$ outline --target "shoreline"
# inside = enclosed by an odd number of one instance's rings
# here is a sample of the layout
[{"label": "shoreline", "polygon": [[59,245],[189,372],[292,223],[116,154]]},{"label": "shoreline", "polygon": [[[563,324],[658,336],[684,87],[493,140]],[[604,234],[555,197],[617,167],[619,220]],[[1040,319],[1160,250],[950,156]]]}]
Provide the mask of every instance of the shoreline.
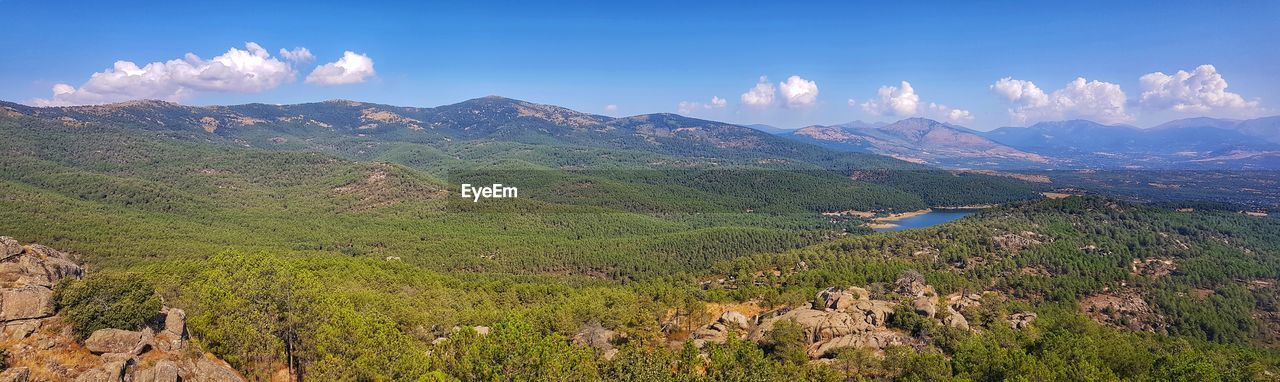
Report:
[{"label": "shoreline", "polygon": [[933,212],[933,208],[925,208],[927,209],[898,213],[890,214],[884,217],[879,217],[871,219],[865,224],[868,228],[875,229],[886,229],[898,227],[898,224],[893,223],[893,222],[912,217],[927,214]]},{"label": "shoreline", "polygon": [[888,216],[873,218],[864,223],[865,226],[874,230],[889,229],[899,227],[899,225],[894,222],[913,217],[941,211],[974,210],[981,210],[995,207],[998,205],[990,204],[984,204],[982,205],[950,206],[928,208],[920,210],[889,214]]}]

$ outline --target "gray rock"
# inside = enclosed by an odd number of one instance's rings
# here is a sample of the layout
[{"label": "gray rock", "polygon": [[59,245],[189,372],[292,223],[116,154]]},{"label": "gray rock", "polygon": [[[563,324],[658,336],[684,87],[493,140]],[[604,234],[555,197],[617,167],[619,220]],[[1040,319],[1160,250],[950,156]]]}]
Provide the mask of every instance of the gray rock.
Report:
[{"label": "gray rock", "polygon": [[83,268],[77,265],[68,254],[43,245],[35,244],[27,245],[24,257],[28,258],[35,262],[36,267],[41,268],[45,271],[47,286],[52,287],[53,284],[64,278],[70,277],[79,278],[83,276]]},{"label": "gray rock", "polygon": [[181,339],[185,338],[186,333],[185,328],[185,322],[186,314],[182,309],[174,308],[170,308],[165,312],[164,331],[169,335]]},{"label": "gray rock", "polygon": [[1034,312],[1018,312],[1010,315],[1008,319],[1012,328],[1019,330],[1023,329],[1027,327],[1036,320],[1037,316]]},{"label": "gray rock", "polygon": [[0,286],[8,288],[19,288],[30,285],[52,288],[55,283],[64,278],[71,277],[80,278],[83,274],[83,269],[72,261],[71,256],[48,247],[34,244],[23,247],[17,247],[18,253],[9,253],[15,251],[12,247],[17,242],[0,243],[5,248],[0,250],[10,254],[0,257]]},{"label": "gray rock", "polygon": [[174,382],[178,381],[178,368],[172,361],[166,360],[162,360],[157,362],[152,369],[154,372],[154,382]]},{"label": "gray rock", "polygon": [[162,359],[158,361],[149,369],[142,370],[134,374],[133,378],[133,382],[177,382],[179,379],[179,370],[176,364],[171,361]]},{"label": "gray rock", "polygon": [[26,338],[40,328],[42,322],[39,320],[27,320],[8,323],[3,329],[3,340],[18,340]]},{"label": "gray rock", "polygon": [[928,287],[925,282],[924,276],[918,272],[913,270],[909,270],[905,272],[895,281],[894,286],[898,293],[911,297],[918,297],[924,295]]},{"label": "gray rock", "polygon": [[84,372],[75,379],[76,382],[119,382],[124,380],[124,371],[128,361],[110,361],[96,368],[91,369]]},{"label": "gray rock", "polygon": [[122,361],[126,362],[130,361],[134,359],[134,355],[130,353],[104,353],[100,355],[100,359],[105,363],[116,362]]},{"label": "gray rock", "polygon": [[604,327],[597,322],[591,322],[583,326],[581,330],[572,337],[572,342],[577,345],[590,347],[599,350],[608,350],[613,348],[612,341],[617,336],[615,332]]},{"label": "gray rock", "polygon": [[152,348],[156,347],[156,339],[153,330],[149,327],[145,327],[140,331],[139,342],[130,353],[136,355],[141,355]]},{"label": "gray rock", "polygon": [[971,329],[966,319],[963,315],[956,311],[952,310],[948,316],[943,319],[943,324],[951,327],[967,331]]},{"label": "gray rock", "polygon": [[728,311],[721,315],[718,321],[727,325],[736,325],[739,329],[745,330],[749,328],[751,323],[750,319],[738,312],[734,311]]},{"label": "gray rock", "polygon": [[[27,367],[18,367],[12,368],[0,372],[0,382],[25,382],[29,381],[30,371]],[[0,238],[1,240],[6,238]]]},{"label": "gray rock", "polygon": [[29,285],[16,289],[11,289],[0,292],[0,320],[5,322],[22,319],[42,318],[53,315],[54,311],[51,289],[39,286]]},{"label": "gray rock", "polygon": [[852,287],[842,290],[838,290],[833,287],[825,290],[819,293],[819,299],[822,300],[825,308],[838,311],[844,311],[858,302],[868,300],[870,296],[870,292],[865,289],[856,287]]},{"label": "gray rock", "polygon": [[96,382],[115,381],[119,381],[120,378],[112,379],[109,373],[101,369],[98,369],[90,369],[85,371],[75,378],[75,382]]},{"label": "gray rock", "polygon": [[866,301],[860,301],[854,305],[852,310],[859,312],[865,317],[864,319],[870,326],[884,326],[887,322],[888,317],[892,315],[894,311],[894,305],[886,301],[876,300],[870,300]]},{"label": "gray rock", "polygon": [[602,354],[602,358],[607,361],[613,360],[617,355],[620,351],[617,349],[608,349]]},{"label": "gray rock", "polygon": [[132,353],[140,343],[142,334],[139,332],[116,329],[101,329],[92,333],[84,343],[85,348],[96,354],[107,353]]},{"label": "gray rock", "polygon": [[22,246],[13,238],[5,236],[0,236],[0,260],[19,255],[23,252]]},{"label": "gray rock", "polygon": [[211,360],[206,357],[202,357],[195,362],[194,378],[189,379],[183,378],[184,381],[190,380],[192,382],[242,382],[246,381],[236,371],[224,362]]},{"label": "gray rock", "polygon": [[809,348],[809,354],[811,358],[817,358],[839,349],[846,348],[867,348],[879,351],[887,347],[894,345],[899,345],[907,343],[908,339],[902,335],[887,329],[879,329],[869,332],[848,335],[835,338],[815,344]]},{"label": "gray rock", "polygon": [[805,308],[793,310],[782,315],[764,320],[752,333],[751,338],[757,341],[762,341],[767,338],[767,335],[780,320],[790,320],[799,325],[804,330],[809,343],[815,343],[850,334],[868,331],[875,327],[862,316],[856,317],[848,313],[835,311],[825,311]]},{"label": "gray rock", "polygon": [[927,318],[932,318],[937,314],[938,308],[936,300],[936,297],[926,297],[919,297],[913,300],[913,308],[919,313],[923,315]]}]

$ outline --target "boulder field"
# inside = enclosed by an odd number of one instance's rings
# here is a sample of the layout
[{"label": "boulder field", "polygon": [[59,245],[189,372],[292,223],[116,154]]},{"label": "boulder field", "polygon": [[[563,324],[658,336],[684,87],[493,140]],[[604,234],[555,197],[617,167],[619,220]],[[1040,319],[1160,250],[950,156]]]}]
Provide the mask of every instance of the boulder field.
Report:
[{"label": "boulder field", "polygon": [[[821,359],[842,348],[866,348],[878,353],[890,346],[909,346],[922,345],[911,334],[888,325],[899,306],[906,306],[921,316],[937,323],[961,330],[972,330],[961,311],[981,304],[983,295],[993,292],[940,296],[932,286],[926,285],[919,273],[909,272],[890,286],[891,290],[876,296],[867,289],[859,287],[829,288],[819,292],[815,300],[819,303],[801,307],[780,309],[749,317],[735,311],[725,312],[714,322],[694,331],[691,337],[697,347],[701,347],[708,343],[724,343],[732,331],[747,339],[762,343],[769,341],[769,333],[782,321],[791,321],[803,331],[808,355],[815,360]],[[1017,312],[1007,318],[1014,329],[1024,329],[1036,319],[1035,312]]]},{"label": "boulder field", "polygon": [[185,325],[185,311],[175,308],[163,308],[151,321],[139,328],[112,328],[97,330],[81,343],[72,334],[71,326],[56,314],[53,289],[58,282],[68,278],[79,279],[85,275],[85,270],[71,254],[38,244],[22,245],[12,238],[0,236],[0,349],[4,349],[6,369],[0,373],[0,382],[51,381],[103,382],[107,381],[156,382],[230,382],[246,380],[225,362],[190,346]]}]

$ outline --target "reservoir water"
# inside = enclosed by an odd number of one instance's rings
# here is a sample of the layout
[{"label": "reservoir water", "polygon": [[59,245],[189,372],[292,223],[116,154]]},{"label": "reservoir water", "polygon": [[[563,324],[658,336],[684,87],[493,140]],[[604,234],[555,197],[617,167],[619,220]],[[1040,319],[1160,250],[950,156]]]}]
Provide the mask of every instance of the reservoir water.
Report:
[{"label": "reservoir water", "polygon": [[895,225],[894,227],[880,228],[874,230],[878,232],[884,232],[899,231],[908,229],[923,228],[932,226],[956,220],[969,215],[977,211],[969,209],[961,210],[934,210],[927,213],[890,222]]}]

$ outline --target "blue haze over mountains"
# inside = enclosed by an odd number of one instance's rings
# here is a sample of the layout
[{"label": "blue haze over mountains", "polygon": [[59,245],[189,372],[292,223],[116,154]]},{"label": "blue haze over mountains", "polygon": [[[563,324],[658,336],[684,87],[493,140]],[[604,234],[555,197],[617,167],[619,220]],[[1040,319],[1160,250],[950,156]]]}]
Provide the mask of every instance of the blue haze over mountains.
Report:
[{"label": "blue haze over mountains", "polygon": [[[738,125],[668,114],[650,114],[616,118],[494,96],[430,108],[402,107],[341,100],[307,104],[281,105],[186,106],[159,101],[133,101],[109,105],[41,108],[0,101],[0,112],[76,122],[105,122],[153,129],[193,131],[263,140],[285,134],[302,138],[325,134],[392,137],[425,143],[479,139],[534,143],[572,144],[659,152],[668,154],[746,157],[773,155],[819,161],[833,151],[876,154],[922,165],[956,169],[1050,170],[1073,169],[1226,170],[1280,170],[1280,116],[1243,120],[1204,118],[1183,119],[1144,129],[1126,125],[1107,125],[1085,120],[1042,122],[1026,127],[1004,127],[985,132],[924,118],[910,118],[890,123],[849,122],[844,124],[785,129],[764,125]],[[878,161],[868,154],[859,161]]]},{"label": "blue haze over mountains", "polygon": [[908,119],[888,124],[857,121],[838,125],[805,127],[798,129],[760,130],[838,150],[876,153],[910,161],[954,168],[1018,169],[1280,169],[1280,115],[1247,120],[1236,120],[1201,117],[1176,120],[1146,129],[1124,124],[1109,125],[1086,120],[1074,120],[1041,122],[1025,127],[1004,127],[982,132],[951,124],[918,118]]}]

